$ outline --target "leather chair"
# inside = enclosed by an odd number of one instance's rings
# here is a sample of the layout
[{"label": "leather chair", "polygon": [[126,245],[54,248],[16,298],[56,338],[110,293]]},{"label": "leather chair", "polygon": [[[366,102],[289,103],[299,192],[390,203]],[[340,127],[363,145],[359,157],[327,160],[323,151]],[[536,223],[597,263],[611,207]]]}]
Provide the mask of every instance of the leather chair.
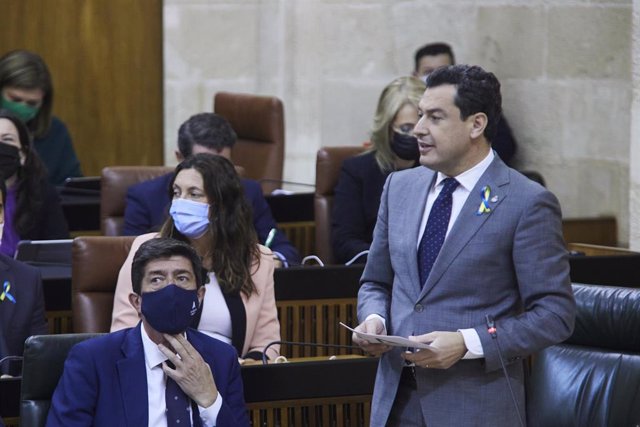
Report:
[{"label": "leather chair", "polygon": [[101,202],[100,207],[101,229],[102,234],[106,236],[118,236],[122,234],[124,223],[124,214],[127,190],[130,186],[174,171],[174,167],[158,166],[115,166],[103,168],[101,176]]},{"label": "leather chair", "polygon": [[53,335],[32,336],[28,338],[25,343],[21,389],[20,425],[24,427],[40,427],[45,425],[47,416],[51,403],[51,399],[54,391],[62,374],[65,360],[70,349],[77,343],[93,337],[98,334],[59,334]]},{"label": "leather chair", "polygon": [[331,264],[335,263],[331,240],[331,216],[333,204],[334,193],[334,189],[338,181],[343,161],[347,158],[360,154],[367,149],[362,146],[344,146],[340,147],[323,147],[317,152],[314,206],[314,210],[316,226],[316,255],[326,264]]},{"label": "leather chair", "polygon": [[75,237],[72,247],[72,296],[73,330],[78,333],[92,333],[109,332],[111,323],[114,295],[119,271],[129,252],[134,238],[133,236],[110,237],[99,236]]},{"label": "leather chair", "polygon": [[232,150],[231,156],[233,163],[244,168],[246,178],[261,181],[263,192],[267,194],[280,187],[283,175],[285,135],[284,110],[282,101],[278,98],[225,92],[220,92],[214,95],[214,112],[223,116],[228,120],[237,135],[237,141]]},{"label": "leather chair", "polygon": [[561,427],[568,426],[635,426],[640,424],[640,289],[574,284],[573,289],[577,305],[575,329],[571,337],[564,343],[547,348],[536,355],[527,387],[527,403],[528,425]]}]

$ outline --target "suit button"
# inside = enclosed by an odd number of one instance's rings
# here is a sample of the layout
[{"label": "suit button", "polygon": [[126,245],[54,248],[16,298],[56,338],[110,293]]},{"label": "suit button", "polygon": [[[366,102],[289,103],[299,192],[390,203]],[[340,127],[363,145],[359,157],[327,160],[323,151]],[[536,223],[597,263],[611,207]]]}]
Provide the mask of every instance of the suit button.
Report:
[{"label": "suit button", "polygon": [[419,313],[420,313],[424,310],[424,306],[421,304],[416,304],[414,308],[415,311]]}]

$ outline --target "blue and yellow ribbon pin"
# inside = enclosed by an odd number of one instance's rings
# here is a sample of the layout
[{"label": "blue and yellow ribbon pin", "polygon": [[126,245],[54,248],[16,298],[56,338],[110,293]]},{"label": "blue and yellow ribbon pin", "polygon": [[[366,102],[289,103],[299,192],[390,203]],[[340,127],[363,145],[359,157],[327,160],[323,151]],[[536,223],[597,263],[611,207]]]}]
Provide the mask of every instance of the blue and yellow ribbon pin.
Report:
[{"label": "blue and yellow ribbon pin", "polygon": [[479,207],[476,213],[479,216],[491,212],[491,208],[489,206],[489,198],[491,194],[491,190],[489,186],[487,185],[482,188],[481,193],[481,202]]},{"label": "blue and yellow ribbon pin", "polygon": [[16,302],[15,297],[9,292],[11,288],[11,285],[9,281],[5,281],[3,285],[3,289],[1,294],[0,295],[0,301],[4,301],[6,299],[5,298],[15,304]]}]

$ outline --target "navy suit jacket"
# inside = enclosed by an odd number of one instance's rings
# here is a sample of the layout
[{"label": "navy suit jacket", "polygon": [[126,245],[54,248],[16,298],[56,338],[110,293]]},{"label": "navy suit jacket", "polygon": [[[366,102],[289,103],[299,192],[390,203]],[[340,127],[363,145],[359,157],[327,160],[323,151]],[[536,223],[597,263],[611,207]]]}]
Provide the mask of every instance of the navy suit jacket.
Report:
[{"label": "navy suit jacket", "polygon": [[[173,174],[169,174],[131,186],[127,191],[123,235],[139,235],[158,230],[167,218],[170,201],[168,188]],[[264,244],[271,229],[277,227],[263,194],[260,186],[255,180],[241,179],[244,189],[245,196],[252,207],[254,226],[260,243]],[[301,261],[297,252],[282,231],[278,231],[270,247],[272,251],[281,254],[289,264],[297,264]]]},{"label": "navy suit jacket", "polygon": [[[63,374],[53,395],[51,408],[48,415],[47,426],[122,426],[139,427],[148,425],[148,395],[144,351],[139,322],[138,326],[84,341],[74,346],[67,357]],[[224,402],[217,418],[217,426],[249,426],[249,421],[244,401],[243,386],[236,351],[230,346],[189,328],[187,332],[187,339],[210,366],[219,393]]]},{"label": "navy suit jacket", "polygon": [[[45,334],[48,332],[40,270],[0,254],[0,293],[3,292],[5,281],[10,284],[9,293],[15,298],[15,304],[6,297],[0,303],[0,358],[10,355],[22,355],[24,342],[29,336]],[[8,373],[17,374],[8,369]]]}]

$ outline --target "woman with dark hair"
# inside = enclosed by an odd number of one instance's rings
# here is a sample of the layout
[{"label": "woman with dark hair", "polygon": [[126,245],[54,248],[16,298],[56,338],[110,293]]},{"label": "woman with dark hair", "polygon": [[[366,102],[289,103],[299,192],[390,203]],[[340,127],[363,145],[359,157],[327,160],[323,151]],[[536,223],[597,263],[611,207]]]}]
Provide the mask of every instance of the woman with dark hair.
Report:
[{"label": "woman with dark hair", "polygon": [[[128,257],[120,271],[115,295],[111,331],[135,326],[139,319],[127,296],[132,292],[131,265],[134,254],[143,242],[155,237],[171,237],[190,243],[202,258],[204,267],[209,271],[209,278],[197,325],[198,330],[234,346],[243,359],[261,360],[265,345],[281,339],[274,294],[273,283],[274,260],[271,251],[258,243],[252,220],[251,209],[244,196],[242,184],[232,164],[224,157],[207,154],[197,154],[177,165],[170,187],[172,201],[169,211],[169,217],[159,233],[151,233],[139,236],[134,241]],[[271,360],[279,355],[279,346],[270,346],[266,354]]]},{"label": "woman with dark hair", "polygon": [[24,122],[34,137],[33,145],[47,169],[49,182],[55,185],[62,185],[67,177],[81,176],[80,164],[75,153],[69,133],[64,123],[56,117],[52,116],[53,92],[52,80],[47,65],[39,55],[25,50],[13,50],[0,58],[0,107],[9,110]]},{"label": "woman with dark hair", "polygon": [[0,110],[0,176],[5,182],[7,189],[7,198],[5,206],[5,217],[4,230],[0,246],[0,253],[13,257],[19,240],[37,240],[60,239],[69,238],[69,233],[56,189],[47,182],[45,171],[37,154],[33,151],[29,133],[23,122],[7,110]]}]

